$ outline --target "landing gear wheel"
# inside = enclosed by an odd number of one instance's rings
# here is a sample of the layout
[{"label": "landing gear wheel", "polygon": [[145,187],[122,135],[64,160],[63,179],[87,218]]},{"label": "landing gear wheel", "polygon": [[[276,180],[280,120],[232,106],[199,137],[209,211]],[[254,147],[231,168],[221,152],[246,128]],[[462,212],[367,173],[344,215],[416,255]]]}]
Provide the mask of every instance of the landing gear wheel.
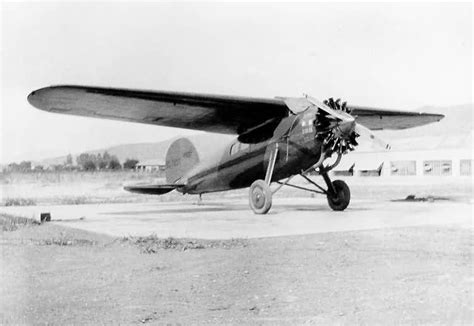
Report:
[{"label": "landing gear wheel", "polygon": [[250,207],[254,212],[256,214],[266,214],[270,210],[272,203],[272,193],[268,184],[263,180],[257,180],[250,185],[249,196],[249,203]]},{"label": "landing gear wheel", "polygon": [[332,182],[335,192],[334,194],[327,193],[327,197],[328,203],[331,208],[336,211],[342,211],[346,209],[349,204],[350,200],[350,190],[348,186],[344,181],[340,180],[336,180]]}]

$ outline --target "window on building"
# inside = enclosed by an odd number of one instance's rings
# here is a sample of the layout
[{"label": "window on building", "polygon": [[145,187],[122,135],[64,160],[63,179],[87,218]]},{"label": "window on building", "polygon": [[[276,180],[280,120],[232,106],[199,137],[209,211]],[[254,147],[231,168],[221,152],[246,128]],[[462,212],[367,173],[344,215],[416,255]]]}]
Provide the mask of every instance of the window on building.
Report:
[{"label": "window on building", "polygon": [[381,175],[381,171],[377,170],[360,170],[359,172],[359,176],[366,177],[373,176],[377,176],[377,177]]},{"label": "window on building", "polygon": [[408,160],[404,161],[391,161],[391,175],[407,176],[412,175],[416,175],[416,161]]},{"label": "window on building", "polygon": [[424,175],[442,176],[445,175],[452,175],[452,161],[450,160],[432,160],[428,161],[424,161],[423,165],[423,169]]},{"label": "window on building", "polygon": [[460,175],[463,176],[468,176],[472,175],[472,160],[470,159],[464,159],[460,160]]},{"label": "window on building", "polygon": [[354,163],[347,169],[338,169],[333,170],[333,175],[336,176],[353,176],[354,174],[354,169],[355,165]]},{"label": "window on building", "polygon": [[367,159],[361,160],[363,159],[360,159],[355,162],[355,169],[357,170],[357,174],[355,175],[364,176],[381,176],[384,163],[385,162],[380,162],[379,160]]}]

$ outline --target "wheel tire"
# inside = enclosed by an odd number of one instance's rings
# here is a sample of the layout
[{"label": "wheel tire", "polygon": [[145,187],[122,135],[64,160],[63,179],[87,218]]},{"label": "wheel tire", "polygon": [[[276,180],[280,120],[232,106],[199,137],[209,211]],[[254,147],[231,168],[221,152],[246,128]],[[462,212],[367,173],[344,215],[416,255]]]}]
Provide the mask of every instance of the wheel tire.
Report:
[{"label": "wheel tire", "polygon": [[350,202],[350,190],[348,186],[344,181],[340,180],[334,180],[332,184],[336,192],[336,196],[332,195],[328,193],[327,196],[328,203],[331,208],[336,211],[342,211],[346,209]]},{"label": "wheel tire", "polygon": [[257,180],[250,185],[249,194],[249,204],[251,208],[255,214],[266,214],[270,210],[272,203],[272,193],[270,189],[269,185],[266,184],[264,180]]}]

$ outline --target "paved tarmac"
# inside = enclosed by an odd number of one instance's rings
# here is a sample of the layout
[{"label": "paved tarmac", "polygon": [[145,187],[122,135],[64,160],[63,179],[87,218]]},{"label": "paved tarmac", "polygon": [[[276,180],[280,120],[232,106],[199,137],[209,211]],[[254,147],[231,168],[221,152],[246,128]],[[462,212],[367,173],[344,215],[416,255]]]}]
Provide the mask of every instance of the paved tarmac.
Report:
[{"label": "paved tarmac", "polygon": [[160,237],[184,237],[210,239],[253,238],[359,230],[424,225],[434,225],[447,224],[473,228],[472,202],[437,201],[433,202],[393,202],[389,201],[353,200],[348,208],[343,213],[330,210],[324,198],[274,198],[272,209],[267,215],[256,215],[249,209],[247,200],[241,199],[205,201],[200,205],[187,202],[75,205],[61,206],[1,207],[0,212],[20,215],[29,217],[36,216],[41,212],[51,212],[52,223],[117,236],[143,236],[154,234]]}]

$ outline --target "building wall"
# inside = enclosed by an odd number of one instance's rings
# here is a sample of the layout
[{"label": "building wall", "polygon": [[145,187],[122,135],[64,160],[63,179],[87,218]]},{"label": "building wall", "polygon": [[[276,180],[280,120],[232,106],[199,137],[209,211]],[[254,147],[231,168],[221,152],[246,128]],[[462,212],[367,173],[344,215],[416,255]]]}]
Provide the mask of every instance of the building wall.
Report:
[{"label": "building wall", "polygon": [[165,165],[137,165],[136,168],[137,171],[144,172],[152,173],[153,172],[161,172],[165,171]]},{"label": "building wall", "polygon": [[419,177],[442,176],[468,176],[472,175],[472,151],[468,149],[443,149],[441,150],[413,151],[362,152],[353,152],[343,157],[342,160],[348,160],[349,163],[355,162],[354,172],[354,176],[360,176],[367,175],[367,172],[361,174],[361,171],[376,170],[383,162],[383,166],[380,175],[381,177],[400,176],[415,176]]}]

